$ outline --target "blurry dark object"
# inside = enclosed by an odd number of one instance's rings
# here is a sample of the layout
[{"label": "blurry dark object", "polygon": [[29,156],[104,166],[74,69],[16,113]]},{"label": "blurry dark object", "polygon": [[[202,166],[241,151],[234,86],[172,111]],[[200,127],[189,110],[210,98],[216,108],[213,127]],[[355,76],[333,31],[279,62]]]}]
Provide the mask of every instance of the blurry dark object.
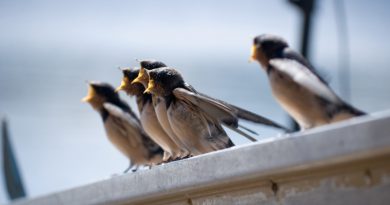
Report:
[{"label": "blurry dark object", "polygon": [[8,127],[6,119],[2,119],[2,131],[3,165],[3,170],[7,191],[10,199],[13,200],[19,198],[25,197],[26,195],[22,180],[11,145],[9,138]]},{"label": "blurry dark object", "polygon": [[[311,30],[312,14],[313,14],[316,1],[314,0],[288,0],[289,2],[298,7],[301,11],[303,15],[303,20],[301,38],[301,47],[300,51],[303,56],[310,61],[309,54],[309,50],[310,46],[309,46]],[[294,132],[299,130],[299,125],[291,118],[293,128]]]},{"label": "blurry dark object", "polygon": [[289,0],[289,2],[298,7],[301,11],[303,15],[303,24],[301,36],[301,47],[300,51],[303,56],[307,59],[309,58],[309,46],[311,30],[312,15],[314,11],[315,1],[316,0]]}]

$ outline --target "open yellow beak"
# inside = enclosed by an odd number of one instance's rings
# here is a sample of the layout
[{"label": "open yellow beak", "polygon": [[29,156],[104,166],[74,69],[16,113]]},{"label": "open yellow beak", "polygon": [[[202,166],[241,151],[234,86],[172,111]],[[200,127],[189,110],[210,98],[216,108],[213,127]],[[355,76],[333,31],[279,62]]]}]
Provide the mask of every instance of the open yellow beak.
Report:
[{"label": "open yellow beak", "polygon": [[257,52],[257,47],[254,45],[252,45],[251,50],[251,55],[249,59],[249,62],[252,62],[256,60]]},{"label": "open yellow beak", "polygon": [[92,101],[92,100],[96,94],[94,89],[91,87],[93,86],[89,86],[88,95],[81,99],[81,102],[88,102]]},{"label": "open yellow beak", "polygon": [[144,76],[138,75],[137,78],[136,78],[130,83],[132,84],[141,83],[142,84],[141,78]]},{"label": "open yellow beak", "polygon": [[144,92],[145,93],[153,94],[155,89],[155,84],[154,80],[150,79],[148,83],[148,86]]},{"label": "open yellow beak", "polygon": [[118,86],[115,90],[115,92],[118,92],[125,89],[125,88],[128,84],[128,80],[125,78],[123,78],[121,82],[120,86]]},{"label": "open yellow beak", "polygon": [[145,69],[141,67],[139,72],[137,78],[134,79],[131,83],[131,84],[140,83],[143,85],[145,86],[143,87],[147,87],[147,75]]},{"label": "open yellow beak", "polygon": [[83,98],[82,97],[81,102],[87,102],[91,101],[92,98],[89,96],[87,96]]}]

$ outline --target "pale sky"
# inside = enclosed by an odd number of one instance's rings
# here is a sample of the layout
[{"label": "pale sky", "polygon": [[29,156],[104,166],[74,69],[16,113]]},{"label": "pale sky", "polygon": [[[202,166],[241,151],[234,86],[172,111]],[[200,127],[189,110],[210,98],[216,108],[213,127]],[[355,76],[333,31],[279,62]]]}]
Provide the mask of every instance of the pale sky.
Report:
[{"label": "pale sky", "polygon": [[[155,58],[179,69],[190,83],[199,90],[269,117],[282,123],[289,124],[284,112],[271,96],[266,77],[257,64],[248,64],[250,46],[254,36],[264,33],[271,33],[283,36],[293,48],[299,48],[300,20],[299,11],[284,1],[251,0],[235,1],[199,1],[179,0],[157,1],[75,1],[33,1],[1,0],[0,6],[0,115],[6,115],[10,120],[12,140],[28,194],[33,197],[105,179],[125,169],[128,162],[107,140],[98,114],[87,105],[80,103],[80,99],[86,94],[85,80],[102,80],[118,86],[122,74],[115,68],[119,66],[136,66],[135,58]],[[387,39],[390,27],[389,1],[381,0],[372,1],[354,0],[345,0],[350,49],[352,103],[361,109],[371,112],[389,109],[390,96],[388,79],[390,75],[389,66],[390,43]],[[332,87],[338,92],[339,46],[333,0],[322,0],[317,6],[313,27],[312,62],[331,82]],[[264,137],[274,137],[277,132],[253,126]],[[233,141],[237,144],[249,143],[233,135]],[[0,190],[0,202],[7,202],[4,190]],[[123,95],[124,99],[132,104],[135,111],[133,100]]]}]

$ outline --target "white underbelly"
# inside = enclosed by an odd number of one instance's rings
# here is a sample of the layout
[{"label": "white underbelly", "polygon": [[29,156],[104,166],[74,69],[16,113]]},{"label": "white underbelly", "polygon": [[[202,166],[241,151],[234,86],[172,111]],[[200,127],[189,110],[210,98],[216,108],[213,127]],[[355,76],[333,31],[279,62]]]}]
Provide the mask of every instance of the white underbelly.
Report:
[{"label": "white underbelly", "polygon": [[181,151],[178,147],[168,135],[164,130],[159,121],[156,114],[153,106],[152,103],[146,103],[144,106],[142,111],[140,115],[141,124],[145,131],[157,144],[161,146],[164,151],[166,151],[171,154],[175,154]]},{"label": "white underbelly", "polygon": [[181,149],[185,149],[185,146],[178,136],[175,133],[172,129],[171,125],[168,119],[168,117],[166,105],[165,100],[160,100],[160,102],[155,104],[155,107],[154,107],[156,114],[158,120],[163,129],[168,135]]}]

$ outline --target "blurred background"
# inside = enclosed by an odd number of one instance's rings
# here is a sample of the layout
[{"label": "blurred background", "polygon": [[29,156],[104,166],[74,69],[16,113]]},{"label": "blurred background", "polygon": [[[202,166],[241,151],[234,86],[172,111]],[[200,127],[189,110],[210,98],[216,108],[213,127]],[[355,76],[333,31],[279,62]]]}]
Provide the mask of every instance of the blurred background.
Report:
[{"label": "blurred background", "polygon": [[[0,0],[0,117],[8,117],[10,139],[27,195],[33,197],[109,178],[114,174],[121,173],[128,165],[127,160],[107,141],[100,116],[88,105],[79,101],[87,92],[86,80],[97,80],[119,85],[122,75],[116,67],[137,66],[136,58],[154,58],[180,70],[187,81],[200,91],[268,117],[285,125],[290,124],[287,116],[272,97],[266,76],[257,63],[248,63],[253,36],[265,33],[272,33],[284,37],[296,51],[301,49],[302,12],[287,0],[198,1],[180,0],[154,1],[149,0],[131,1],[112,0],[84,1],[69,0],[65,1],[36,1]],[[390,98],[390,69],[390,42],[387,38],[390,30],[390,2],[385,0],[368,1],[358,0],[318,0],[314,9],[309,50],[308,54],[312,63],[329,82],[332,88],[355,106],[367,112],[375,112],[388,109]],[[246,125],[260,133],[259,140],[277,136],[279,131],[250,124]],[[237,145],[250,143],[232,132],[232,139]],[[8,202],[5,185],[0,188],[0,202]],[[121,95],[136,109],[134,99]],[[4,185],[4,178],[0,178],[0,183]]]}]

